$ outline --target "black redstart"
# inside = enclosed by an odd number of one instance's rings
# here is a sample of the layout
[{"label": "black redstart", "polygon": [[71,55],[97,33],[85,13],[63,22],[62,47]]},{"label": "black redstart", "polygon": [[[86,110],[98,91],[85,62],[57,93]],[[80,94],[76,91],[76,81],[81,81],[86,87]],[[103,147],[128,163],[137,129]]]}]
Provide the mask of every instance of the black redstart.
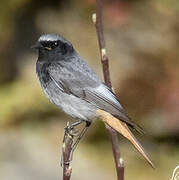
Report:
[{"label": "black redstart", "polygon": [[153,167],[153,164],[150,159],[144,151],[141,145],[134,136],[130,130],[129,127],[133,128],[140,132],[141,128],[138,126],[130,119],[113,92],[100,80],[96,74],[88,65],[78,54],[73,47],[71,43],[64,38],[58,35],[54,34],[45,34],[40,37],[34,48],[38,49],[39,55],[36,66],[36,71],[40,81],[42,87],[46,95],[50,100],[50,101],[56,105],[66,113],[79,121],[72,124],[72,126],[76,126],[82,122],[86,122],[86,128],[90,125],[93,120],[98,119],[102,120],[118,132],[128,139]]}]

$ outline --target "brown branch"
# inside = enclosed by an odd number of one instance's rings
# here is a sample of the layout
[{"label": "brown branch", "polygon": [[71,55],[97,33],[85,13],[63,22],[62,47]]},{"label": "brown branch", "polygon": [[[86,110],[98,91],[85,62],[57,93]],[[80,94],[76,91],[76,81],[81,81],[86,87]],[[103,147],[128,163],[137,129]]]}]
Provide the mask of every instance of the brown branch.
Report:
[{"label": "brown branch", "polygon": [[[93,21],[95,25],[98,39],[99,46],[101,58],[102,68],[103,66],[103,72],[105,83],[110,89],[112,87],[111,84],[109,68],[109,60],[107,54],[106,56],[105,41],[103,32],[102,13],[102,0],[96,0],[96,14],[93,14]],[[117,134],[117,132],[115,131],[110,127],[106,125],[106,129],[107,129],[110,136],[111,141],[112,145],[112,149],[116,167],[117,175],[118,180],[124,180],[124,167],[122,158],[120,158],[119,142]]]},{"label": "brown branch", "polygon": [[63,171],[63,180],[70,180],[71,175],[72,171],[72,168],[70,166],[70,156],[72,149],[73,140],[72,137],[67,134],[66,135],[66,131],[64,136],[67,136],[64,139],[62,151],[62,155]]}]

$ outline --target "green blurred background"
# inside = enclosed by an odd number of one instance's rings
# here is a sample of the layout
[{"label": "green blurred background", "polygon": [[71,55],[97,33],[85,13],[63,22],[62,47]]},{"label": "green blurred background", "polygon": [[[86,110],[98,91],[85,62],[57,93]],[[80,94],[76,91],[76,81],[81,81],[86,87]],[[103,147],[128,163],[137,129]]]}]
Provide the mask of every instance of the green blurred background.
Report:
[{"label": "green blurred background", "polygon": [[[35,72],[35,65],[38,54],[31,50],[30,46],[34,44],[40,35],[46,33],[57,33],[67,38],[79,53],[98,74],[103,79],[100,61],[99,52],[95,29],[90,17],[95,10],[95,0],[5,0],[0,1],[0,55],[0,132],[0,180],[42,180],[62,179],[62,170],[59,164],[61,155],[62,139],[65,123],[72,120],[47,100],[42,91]],[[179,2],[175,0],[106,0],[104,8],[104,28],[108,54],[110,58],[110,69],[113,86],[118,97],[131,117],[147,131],[144,136],[136,134],[155,163],[156,170],[152,169],[127,140],[120,136],[120,147],[125,166],[125,179],[151,180],[155,179],[170,180],[174,168],[179,164],[179,78]],[[104,179],[102,180],[116,179],[116,176],[109,138],[102,122],[94,122],[75,152],[74,159],[72,165],[73,169],[72,180],[78,180]]]}]

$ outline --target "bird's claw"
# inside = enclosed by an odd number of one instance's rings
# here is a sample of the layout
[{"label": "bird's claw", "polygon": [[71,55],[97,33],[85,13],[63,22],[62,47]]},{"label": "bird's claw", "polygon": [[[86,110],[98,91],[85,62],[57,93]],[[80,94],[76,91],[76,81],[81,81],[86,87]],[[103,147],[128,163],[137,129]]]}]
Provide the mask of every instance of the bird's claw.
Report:
[{"label": "bird's claw", "polygon": [[68,123],[67,126],[63,129],[65,129],[65,133],[68,134],[72,139],[74,136],[78,136],[78,130],[75,129],[74,126],[70,126]]}]

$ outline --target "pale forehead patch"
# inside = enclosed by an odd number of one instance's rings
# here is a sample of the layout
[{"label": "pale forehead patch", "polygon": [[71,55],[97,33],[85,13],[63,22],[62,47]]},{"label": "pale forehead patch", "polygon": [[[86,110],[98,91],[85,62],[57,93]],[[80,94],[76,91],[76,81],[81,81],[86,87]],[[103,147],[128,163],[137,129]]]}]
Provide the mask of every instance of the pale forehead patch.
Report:
[{"label": "pale forehead patch", "polygon": [[45,42],[50,41],[60,41],[68,44],[72,44],[64,38],[59,35],[55,34],[44,34],[43,36],[42,34],[38,40],[40,42],[42,42],[47,41]]},{"label": "pale forehead patch", "polygon": [[45,35],[41,35],[38,41],[40,42],[45,41],[56,41],[61,40],[60,36],[56,34],[43,34]]}]

